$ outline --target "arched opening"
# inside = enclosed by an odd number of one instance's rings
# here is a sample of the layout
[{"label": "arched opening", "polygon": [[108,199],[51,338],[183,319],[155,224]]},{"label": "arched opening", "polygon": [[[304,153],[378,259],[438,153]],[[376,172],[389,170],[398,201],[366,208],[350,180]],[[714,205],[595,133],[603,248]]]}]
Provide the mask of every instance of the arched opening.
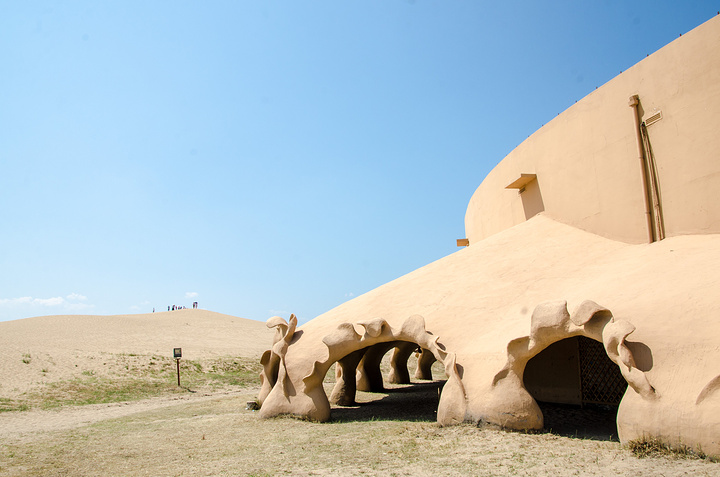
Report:
[{"label": "arched opening", "polygon": [[393,420],[420,420],[435,421],[440,393],[445,382],[443,365],[427,350],[421,348],[414,342],[402,341],[383,342],[355,351],[335,362],[334,382],[329,387],[333,389],[328,393],[332,411],[332,419],[338,421],[356,421],[382,419]]},{"label": "arched opening", "polygon": [[606,440],[618,440],[616,421],[619,403],[627,388],[627,383],[622,376],[618,367],[607,355],[601,342],[582,336],[576,336],[553,343],[527,362],[523,376],[525,388],[535,399],[543,413],[545,429],[556,434]]}]

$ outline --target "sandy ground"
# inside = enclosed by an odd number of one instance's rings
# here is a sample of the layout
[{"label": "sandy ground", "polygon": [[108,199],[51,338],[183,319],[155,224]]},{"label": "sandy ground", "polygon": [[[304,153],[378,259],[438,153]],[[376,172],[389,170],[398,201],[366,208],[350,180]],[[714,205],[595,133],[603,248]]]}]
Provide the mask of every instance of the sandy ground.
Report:
[{"label": "sandy ground", "polygon": [[234,357],[257,357],[270,347],[274,331],[267,328],[265,323],[197,309],[185,309],[175,311],[133,315],[101,316],[51,316],[31,318],[0,323],[0,397],[12,398],[40,387],[44,383],[66,380],[83,375],[103,375],[126,365],[137,355],[157,355],[171,358],[174,347],[182,348],[183,358],[192,360],[225,356]]},{"label": "sandy ground", "polygon": [[443,428],[434,423],[430,404],[438,392],[435,386],[430,384],[392,390],[386,393],[360,393],[360,405],[336,410],[332,423],[318,423],[282,418],[263,420],[244,408],[244,403],[256,393],[255,389],[215,395],[188,395],[129,403],[68,408],[51,411],[32,411],[0,415],[0,476],[51,475],[210,475],[272,476],[276,475],[401,476],[512,476],[516,475],[561,476],[720,476],[720,464],[694,459],[687,460],[670,457],[637,458],[618,443],[606,440],[571,438],[550,433],[526,434],[465,425]]},{"label": "sandy ground", "polygon": [[69,407],[46,410],[35,409],[22,412],[8,412],[0,414],[0,443],[6,443],[20,444],[28,443],[43,437],[46,433],[58,431],[67,431],[90,425],[102,421],[121,418],[159,409],[219,398],[232,393],[226,392],[194,394],[190,393],[178,396],[148,399],[139,401]]},{"label": "sandy ground", "polygon": [[[49,475],[390,475],[428,476],[433,475],[604,475],[720,475],[720,464],[699,460],[681,460],[669,457],[638,459],[616,441],[594,437],[576,438],[556,433],[532,435],[466,425],[441,429],[434,421],[439,383],[427,383],[376,393],[359,393],[359,406],[333,409],[333,422],[321,424],[291,419],[260,420],[257,413],[245,410],[245,403],[256,396],[258,389],[187,392],[133,402],[0,413],[0,476]],[[101,373],[134,355],[170,355],[173,347],[183,347],[184,358],[199,359],[227,356],[259,357],[272,341],[272,332],[262,323],[200,310],[183,310],[155,314],[105,317],[89,316],[44,317],[0,323],[0,397],[12,396],[56,380],[70,379],[85,372]]]}]

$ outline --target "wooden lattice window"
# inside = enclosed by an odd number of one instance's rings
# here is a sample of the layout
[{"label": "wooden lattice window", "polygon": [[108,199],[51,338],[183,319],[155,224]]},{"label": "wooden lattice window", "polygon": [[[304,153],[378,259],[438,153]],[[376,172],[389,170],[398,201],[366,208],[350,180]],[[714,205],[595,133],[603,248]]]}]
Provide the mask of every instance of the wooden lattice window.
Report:
[{"label": "wooden lattice window", "polygon": [[582,402],[586,403],[610,405],[618,405],[627,388],[627,383],[623,377],[617,365],[611,361],[607,355],[602,343],[585,337],[578,337]]}]

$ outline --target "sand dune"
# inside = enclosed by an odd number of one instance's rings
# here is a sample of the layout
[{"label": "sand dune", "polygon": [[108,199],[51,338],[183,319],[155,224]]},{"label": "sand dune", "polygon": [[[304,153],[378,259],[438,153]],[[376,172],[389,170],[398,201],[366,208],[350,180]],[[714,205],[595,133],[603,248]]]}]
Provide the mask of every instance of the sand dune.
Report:
[{"label": "sand dune", "polygon": [[101,372],[121,355],[158,355],[171,357],[174,347],[182,347],[184,359],[202,359],[222,356],[257,357],[270,346],[273,334],[262,322],[196,309],[133,315],[100,316],[80,315],[64,315],[37,317],[0,323],[0,397],[12,397],[27,391],[39,384],[67,379],[86,373]]}]

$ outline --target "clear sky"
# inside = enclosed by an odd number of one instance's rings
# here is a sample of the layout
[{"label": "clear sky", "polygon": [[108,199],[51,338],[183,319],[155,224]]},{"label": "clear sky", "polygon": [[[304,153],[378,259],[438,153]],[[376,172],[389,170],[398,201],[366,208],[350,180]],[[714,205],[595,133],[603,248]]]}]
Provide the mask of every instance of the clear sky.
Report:
[{"label": "clear sky", "polygon": [[549,120],[630,66],[717,14],[720,1],[589,1],[350,0],[304,1],[0,1],[0,321],[43,315],[143,313],[198,301],[201,308],[258,320],[293,312],[303,322],[376,287],[457,250],[455,240],[463,237],[466,204],[485,175],[508,153]]}]

